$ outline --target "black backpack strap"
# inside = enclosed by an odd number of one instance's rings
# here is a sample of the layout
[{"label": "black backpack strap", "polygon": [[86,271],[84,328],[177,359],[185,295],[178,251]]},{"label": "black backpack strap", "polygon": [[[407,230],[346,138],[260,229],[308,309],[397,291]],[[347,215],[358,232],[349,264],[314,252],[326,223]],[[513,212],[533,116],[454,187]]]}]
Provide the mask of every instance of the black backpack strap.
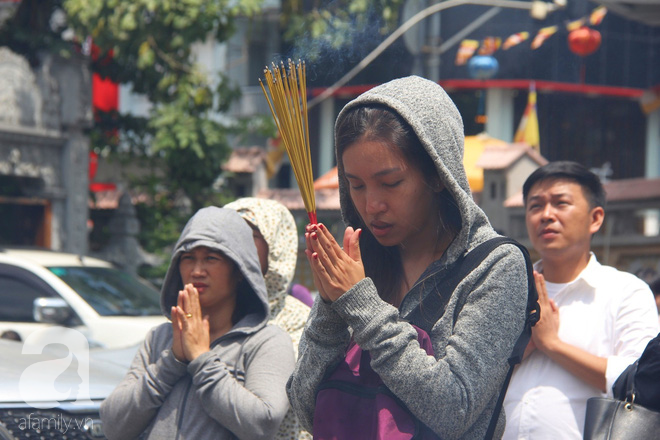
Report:
[{"label": "black backpack strap", "polygon": [[540,316],[540,310],[531,260],[528,250],[514,239],[502,236],[497,236],[482,243],[462,257],[452,267],[448,275],[437,285],[437,291],[444,294],[441,295],[428,294],[404,319],[428,332],[444,313],[450,296],[460,282],[473,270],[497,247],[503,244],[511,244],[519,248],[524,257],[526,266],[528,283],[528,296],[526,312],[526,321],[523,331],[516,342],[508,360],[509,368],[504,382],[485,438],[491,439],[494,433],[505,396],[515,365],[521,362],[526,347],[531,337],[531,328],[538,320]]},{"label": "black backpack strap", "polygon": [[498,236],[480,244],[458,260],[447,270],[448,274],[440,280],[435,290],[440,294],[430,294],[423,298],[419,305],[414,308],[404,319],[428,332],[429,333],[431,329],[444,313],[449,299],[451,295],[461,281],[473,270],[498,246],[505,243],[514,242],[510,238]]},{"label": "black backpack strap", "polygon": [[[442,293],[437,295],[427,295],[404,319],[428,332],[444,313],[447,304],[450,296],[460,282],[486,258],[495,248],[503,244],[511,244],[517,246],[521,251],[525,259],[528,276],[528,289],[529,293],[527,306],[528,320],[530,319],[530,313],[535,313],[535,324],[538,320],[539,307],[533,274],[533,269],[528,250],[515,240],[505,236],[497,236],[482,243],[462,257],[448,270],[448,275],[443,278],[438,285],[436,291]],[[520,355],[524,352],[525,344]]]},{"label": "black backpack strap", "polygon": [[487,440],[492,439],[494,434],[508,386],[515,366],[521,362],[526,348],[531,337],[532,328],[540,318],[540,307],[538,303],[538,294],[533,273],[533,268],[528,250],[523,246],[514,240],[508,239],[506,242],[517,246],[521,251],[525,259],[528,283],[528,296],[526,312],[526,319],[522,333],[518,338],[515,344],[511,355],[508,360],[509,368],[500,392],[485,438]]}]

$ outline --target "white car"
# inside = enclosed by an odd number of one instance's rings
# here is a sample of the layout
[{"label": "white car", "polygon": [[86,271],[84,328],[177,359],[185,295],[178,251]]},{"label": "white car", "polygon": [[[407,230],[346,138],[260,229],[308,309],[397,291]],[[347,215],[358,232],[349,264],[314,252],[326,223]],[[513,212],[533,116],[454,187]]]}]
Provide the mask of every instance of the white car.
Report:
[{"label": "white car", "polygon": [[[89,351],[89,355],[78,353],[82,358],[73,358],[67,350],[34,354],[27,353],[23,343],[0,339],[0,440],[57,439],[84,440],[100,440],[105,439],[102,422],[99,415],[100,404],[121,381],[125,373],[125,368],[106,361],[106,356],[110,356],[115,350],[98,349]],[[83,358],[87,361],[81,364]]]},{"label": "white car", "polygon": [[45,250],[15,248],[7,249],[0,248],[0,335],[8,336],[14,331],[22,341],[38,329],[49,327],[49,338],[60,329],[65,333],[68,327],[77,330],[87,337],[90,348],[119,348],[133,346],[143,341],[148,330],[167,320],[161,313],[159,292],[147,282],[120,269],[105,261],[90,257]]}]

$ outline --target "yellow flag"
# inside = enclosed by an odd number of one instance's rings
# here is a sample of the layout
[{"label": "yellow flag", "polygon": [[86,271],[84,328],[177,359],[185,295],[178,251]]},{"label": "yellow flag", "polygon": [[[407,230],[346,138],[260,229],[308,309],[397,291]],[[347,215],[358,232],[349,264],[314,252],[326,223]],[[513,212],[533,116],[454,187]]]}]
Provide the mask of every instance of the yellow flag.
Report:
[{"label": "yellow flag", "polygon": [[566,25],[566,28],[569,32],[580,28],[585,25],[586,21],[586,18],[582,18],[571,22]]},{"label": "yellow flag", "polygon": [[267,153],[265,157],[265,162],[267,177],[269,179],[273,178],[279,169],[286,150],[285,146],[282,140],[279,131],[277,137],[277,138],[273,140],[273,147]]},{"label": "yellow flag", "polygon": [[529,37],[529,32],[519,32],[509,36],[504,42],[502,46],[502,50],[507,50],[512,47],[528,39]]},{"label": "yellow flag", "polygon": [[538,152],[540,152],[540,140],[538,120],[536,104],[537,97],[534,83],[532,82],[530,85],[528,96],[528,102],[516,132],[514,138],[514,142],[524,142],[531,146]]},{"label": "yellow flag", "polygon": [[607,8],[603,6],[600,6],[595,9],[594,9],[590,15],[589,20],[591,24],[595,26],[600,24],[604,18],[607,13]]},{"label": "yellow flag", "polygon": [[458,66],[466,64],[468,60],[472,57],[474,53],[479,46],[479,41],[475,40],[469,40],[467,39],[462,41],[457,52],[455,63]]},{"label": "yellow flag", "polygon": [[482,42],[481,46],[479,49],[478,54],[488,56],[492,55],[494,52],[498,50],[501,45],[501,38],[497,37],[486,37]]},{"label": "yellow flag", "polygon": [[558,29],[557,25],[552,26],[540,29],[537,34],[533,40],[531,44],[531,49],[536,49],[540,47],[549,37],[556,33]]}]

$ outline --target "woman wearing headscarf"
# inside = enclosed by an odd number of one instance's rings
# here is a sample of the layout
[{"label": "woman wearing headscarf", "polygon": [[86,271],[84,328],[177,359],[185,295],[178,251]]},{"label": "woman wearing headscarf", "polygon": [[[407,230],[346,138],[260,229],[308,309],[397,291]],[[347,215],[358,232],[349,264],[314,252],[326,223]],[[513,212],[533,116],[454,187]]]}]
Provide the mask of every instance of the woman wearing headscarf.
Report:
[{"label": "woman wearing headscarf", "polygon": [[[297,262],[299,238],[294,218],[289,210],[282,204],[274,200],[247,197],[239,199],[224,206],[237,211],[253,229],[253,234],[258,251],[268,293],[268,299],[271,312],[269,323],[279,326],[291,336],[297,357],[298,344],[310,311],[309,307],[288,293],[289,288],[294,276]],[[293,412],[289,411],[281,425],[276,440],[307,439],[312,437],[302,429]]]},{"label": "woman wearing headscarf", "polygon": [[[461,115],[445,91],[437,83],[415,76],[393,80],[365,92],[343,108],[336,120],[335,139],[342,216],[347,226],[341,247],[323,224],[309,225],[306,234],[306,252],[320,297],[315,302],[299,347],[299,358],[287,389],[296,414],[317,439],[392,438],[391,431],[400,430],[394,423],[379,425],[382,413],[363,418],[358,410],[343,412],[347,405],[336,404],[328,375],[354,371],[354,364],[364,358],[348,356],[357,345],[370,359],[359,367],[370,373],[369,378],[380,380],[398,407],[404,408],[429,438],[484,440],[491,425],[496,427],[494,438],[502,437],[505,415],[496,413],[497,403],[509,366],[507,361],[526,323],[528,284],[524,254],[513,244],[500,245],[451,289],[443,287],[463,257],[482,243],[498,235],[472,197],[463,164],[464,133]],[[437,299],[439,316],[425,336],[432,350],[422,349],[422,334],[405,318],[421,307],[424,317],[436,312],[422,307],[427,298]],[[357,430],[371,431],[368,437],[356,435]],[[408,438],[416,438],[417,431],[410,431]]]},{"label": "woman wearing headscarf", "polygon": [[289,407],[284,387],[294,365],[294,355],[290,337],[278,327],[267,324],[270,319],[266,289],[250,227],[235,211],[216,207],[208,207],[200,210],[189,220],[175,246],[161,292],[162,313],[172,320],[153,329],[138,352],[126,376],[101,406],[101,416],[108,439],[130,439],[138,437],[157,440],[170,439],[273,439]]}]

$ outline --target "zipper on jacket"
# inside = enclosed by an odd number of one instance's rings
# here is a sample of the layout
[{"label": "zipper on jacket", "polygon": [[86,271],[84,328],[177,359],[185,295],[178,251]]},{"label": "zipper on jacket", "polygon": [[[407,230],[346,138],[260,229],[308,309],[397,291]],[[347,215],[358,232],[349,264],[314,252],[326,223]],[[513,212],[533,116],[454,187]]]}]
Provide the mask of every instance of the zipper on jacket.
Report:
[{"label": "zipper on jacket", "polygon": [[178,418],[177,425],[177,429],[176,438],[179,438],[182,427],[183,422],[183,418],[185,414],[186,408],[188,401],[188,396],[190,392],[190,389],[192,385],[192,377],[190,381],[187,385],[184,395],[183,404],[182,404],[180,413]]},{"label": "zipper on jacket", "polygon": [[408,292],[405,296],[399,307],[399,310],[403,310],[403,305],[408,299],[411,295],[410,294],[419,286],[429,279],[435,276],[441,272],[447,270],[448,268],[441,267],[434,270],[430,273],[425,276],[421,279],[415,282],[415,283]]},{"label": "zipper on jacket", "polygon": [[[177,424],[177,429],[176,438],[180,438],[180,433],[182,426],[185,413],[189,398],[190,390],[192,386],[192,376],[189,382],[186,387],[183,398],[183,402],[180,413],[178,417]],[[233,366],[233,375],[236,380],[239,380],[238,369],[238,363],[243,352],[244,345],[250,337],[250,334],[242,334],[245,336],[242,342],[241,341],[241,346],[237,360]],[[211,342],[210,347],[212,349],[217,345],[218,345],[221,340],[227,336],[226,334]],[[243,376],[243,387],[245,380]]]}]

